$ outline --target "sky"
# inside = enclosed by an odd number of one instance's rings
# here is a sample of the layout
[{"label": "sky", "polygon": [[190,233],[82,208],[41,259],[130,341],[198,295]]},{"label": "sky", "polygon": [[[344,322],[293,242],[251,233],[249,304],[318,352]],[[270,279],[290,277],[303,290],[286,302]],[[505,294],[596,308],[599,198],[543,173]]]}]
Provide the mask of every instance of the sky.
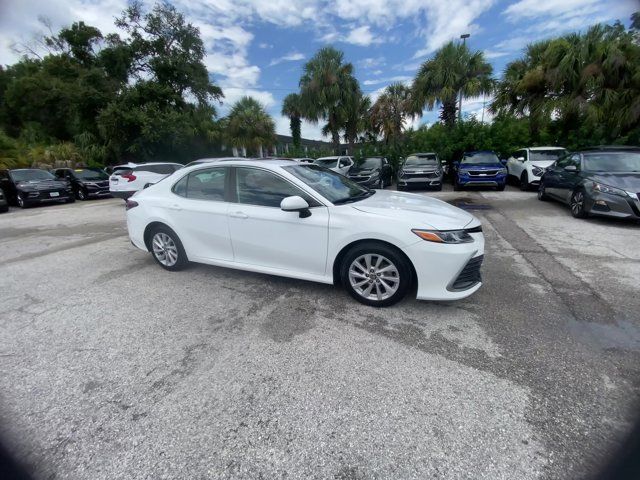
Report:
[{"label": "sky", "polygon": [[[343,51],[347,61],[352,63],[363,90],[375,100],[386,86],[394,82],[410,82],[420,65],[443,44],[465,33],[471,34],[467,41],[470,49],[483,50],[498,78],[508,62],[520,56],[524,47],[533,41],[585,28],[595,23],[619,20],[628,26],[630,14],[640,9],[640,0],[280,0],[170,0],[172,4],[192,23],[199,27],[207,52],[205,63],[215,83],[222,87],[225,97],[218,110],[223,116],[235,101],[245,95],[251,95],[260,101],[275,120],[277,133],[289,135],[289,120],[281,115],[281,101],[289,93],[297,91],[304,63],[321,47],[331,45]],[[16,43],[28,44],[40,33],[47,33],[40,20],[46,18],[54,30],[80,20],[97,27],[105,34],[116,31],[113,20],[128,5],[126,0],[0,0],[0,64],[12,64],[20,58],[13,47]],[[482,116],[483,98],[474,98],[463,101],[463,114]],[[304,122],[302,132],[304,138],[321,139],[320,126]],[[437,119],[437,112],[428,112],[412,121],[414,127]],[[149,8],[155,2],[144,0],[143,4]]]}]

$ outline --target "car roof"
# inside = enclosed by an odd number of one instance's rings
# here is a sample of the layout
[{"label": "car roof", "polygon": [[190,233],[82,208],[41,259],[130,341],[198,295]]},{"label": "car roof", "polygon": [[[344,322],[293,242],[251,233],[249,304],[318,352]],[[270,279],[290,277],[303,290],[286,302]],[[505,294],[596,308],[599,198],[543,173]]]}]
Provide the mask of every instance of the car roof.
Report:
[{"label": "car roof", "polygon": [[337,155],[335,156],[330,156],[320,157],[316,160],[331,159],[337,159],[341,157],[342,156]]},{"label": "car roof", "polygon": [[463,153],[463,155],[477,154],[484,153],[488,153],[495,154],[495,152],[491,150],[479,150],[475,151],[468,151]]},{"label": "car roof", "polygon": [[555,146],[539,146],[535,147],[524,147],[527,149],[531,151],[542,150],[567,150],[563,147]]},{"label": "car roof", "polygon": [[[278,167],[293,166],[299,165],[291,160],[273,159],[249,159],[242,158],[238,159],[228,160],[223,163],[229,166],[254,166],[265,167],[271,170],[277,170]],[[203,163],[191,165],[182,170],[188,172],[200,169],[210,163],[218,163],[216,162],[207,162]]]},{"label": "car roof", "polygon": [[629,151],[636,152],[640,151],[640,147],[634,146],[612,145],[608,146],[599,146],[589,147],[582,149],[578,150],[578,152],[583,152],[588,153],[586,152],[609,151]]},{"label": "car roof", "polygon": [[434,152],[415,152],[417,153],[412,153],[406,156],[411,156],[428,155],[438,155]]}]

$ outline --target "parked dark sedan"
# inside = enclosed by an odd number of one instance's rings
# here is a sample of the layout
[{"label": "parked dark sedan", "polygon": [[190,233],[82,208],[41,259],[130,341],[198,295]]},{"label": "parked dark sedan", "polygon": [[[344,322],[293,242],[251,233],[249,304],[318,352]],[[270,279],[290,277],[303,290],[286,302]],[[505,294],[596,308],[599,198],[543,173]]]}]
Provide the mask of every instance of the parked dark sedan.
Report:
[{"label": "parked dark sedan", "polygon": [[396,181],[398,190],[404,190],[413,187],[429,188],[441,190],[443,181],[444,171],[436,153],[415,153],[407,156],[399,169]]},{"label": "parked dark sedan", "polygon": [[56,169],[54,173],[57,178],[65,180],[71,184],[75,197],[80,200],[85,200],[91,197],[112,197],[109,188],[109,176],[103,171],[99,169],[89,168],[81,168],[77,169],[65,168]]},{"label": "parked dark sedan", "polygon": [[71,202],[75,201],[71,185],[65,180],[60,180],[48,171],[40,169],[13,169],[0,171],[0,185],[9,203],[17,205],[23,208],[33,205],[42,203],[61,202]]},{"label": "parked dark sedan", "polygon": [[553,198],[569,205],[573,216],[579,218],[584,218],[592,214],[597,215],[640,220],[640,148],[632,147],[597,147],[565,155],[545,170],[541,179],[538,194],[540,200]]},{"label": "parked dark sedan", "polygon": [[0,189],[0,213],[4,213],[8,211],[8,209],[9,209],[7,200],[4,194],[2,189]]},{"label": "parked dark sedan", "polygon": [[379,188],[384,188],[392,184],[392,169],[387,159],[383,157],[368,157],[356,162],[349,170],[347,174],[348,178],[366,187]]}]

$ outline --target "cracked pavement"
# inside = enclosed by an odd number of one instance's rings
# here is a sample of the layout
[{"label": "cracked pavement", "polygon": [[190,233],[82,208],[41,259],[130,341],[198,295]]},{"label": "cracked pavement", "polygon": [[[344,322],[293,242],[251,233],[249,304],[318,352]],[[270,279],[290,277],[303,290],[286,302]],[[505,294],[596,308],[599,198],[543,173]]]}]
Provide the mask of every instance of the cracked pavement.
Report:
[{"label": "cracked pavement", "polygon": [[595,473],[635,422],[640,390],[640,298],[636,293],[640,269],[640,225],[599,219],[575,220],[561,204],[538,201],[533,193],[508,188],[505,192],[449,192],[433,194],[453,203],[466,203],[483,222],[487,242],[483,287],[473,296],[460,302],[418,302],[410,296],[392,308],[376,309],[358,304],[338,287],[200,265],[175,273],[161,270],[149,256],[131,246],[126,235],[123,202],[113,199],[12,211],[0,217],[0,433],[6,446],[38,478],[75,479],[186,478],[325,478],[348,479],[419,478],[580,478]]}]

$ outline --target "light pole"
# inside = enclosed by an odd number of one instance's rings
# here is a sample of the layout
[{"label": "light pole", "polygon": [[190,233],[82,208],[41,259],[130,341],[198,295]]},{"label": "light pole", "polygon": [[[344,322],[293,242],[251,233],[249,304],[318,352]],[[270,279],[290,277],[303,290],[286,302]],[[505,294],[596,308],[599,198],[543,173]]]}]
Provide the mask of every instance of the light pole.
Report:
[{"label": "light pole", "polygon": [[[458,114],[458,119],[460,123],[462,120],[461,104],[462,102],[462,90],[461,88],[459,93]],[[463,46],[467,45],[466,44],[466,39],[470,37],[470,34],[466,33],[460,36],[460,37],[463,41]]]}]

